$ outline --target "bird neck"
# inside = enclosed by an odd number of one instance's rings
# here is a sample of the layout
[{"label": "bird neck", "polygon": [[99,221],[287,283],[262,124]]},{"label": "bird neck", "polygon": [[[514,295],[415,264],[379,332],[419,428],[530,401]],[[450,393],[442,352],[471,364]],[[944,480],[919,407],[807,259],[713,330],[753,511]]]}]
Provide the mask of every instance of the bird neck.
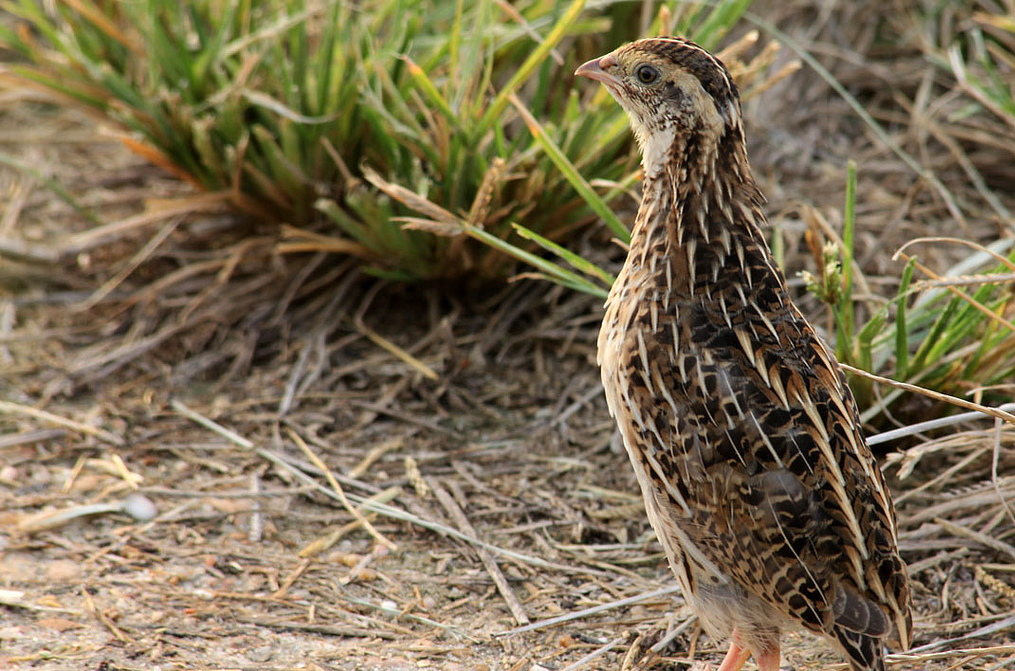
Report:
[{"label": "bird neck", "polygon": [[673,285],[673,278],[686,278],[683,282],[677,280],[675,288],[685,293],[713,292],[709,285],[729,280],[729,273],[739,270],[751,284],[751,268],[761,264],[772,268],[769,251],[760,228],[764,218],[761,208],[763,197],[755,182],[749,166],[741,132],[736,128],[725,133],[719,141],[705,142],[699,137],[676,134],[673,138],[666,159],[651,155],[652,165],[658,168],[650,171],[647,152],[642,201],[632,234],[628,262],[648,274],[667,274],[667,285]]}]

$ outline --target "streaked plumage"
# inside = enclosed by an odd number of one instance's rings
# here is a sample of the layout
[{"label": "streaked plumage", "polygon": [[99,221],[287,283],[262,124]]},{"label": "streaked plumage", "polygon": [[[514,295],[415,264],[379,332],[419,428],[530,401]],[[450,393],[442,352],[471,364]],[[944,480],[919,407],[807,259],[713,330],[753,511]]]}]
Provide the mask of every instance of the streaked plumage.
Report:
[{"label": "streaked plumage", "polygon": [[898,554],[895,513],[882,475],[861,433],[855,402],[835,359],[791,301],[763,236],[762,198],[747,160],[738,91],[724,65],[705,50],[679,38],[655,38],[637,41],[580,67],[576,73],[601,81],[628,114],[644,156],[643,200],[637,216],[627,259],[611,291],[599,339],[599,362],[610,411],[616,418],[644,496],[649,517],[688,600],[711,635],[732,640],[720,671],[738,670],[752,653],[763,671],[778,669],[780,631],[801,627],[828,638],[857,671],[884,669],[883,640],[904,648],[911,642],[910,598],[906,569]]}]

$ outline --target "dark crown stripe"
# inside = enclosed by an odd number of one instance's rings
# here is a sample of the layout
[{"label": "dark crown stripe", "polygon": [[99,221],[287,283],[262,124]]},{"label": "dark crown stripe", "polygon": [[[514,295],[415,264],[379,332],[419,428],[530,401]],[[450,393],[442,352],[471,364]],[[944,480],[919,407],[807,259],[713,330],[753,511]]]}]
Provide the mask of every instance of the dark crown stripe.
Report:
[{"label": "dark crown stripe", "polygon": [[739,93],[728,70],[722,62],[699,45],[681,38],[671,37],[658,37],[641,40],[640,47],[645,52],[663,56],[692,74],[700,81],[704,89],[715,101],[719,109],[728,108],[735,100],[739,100]]}]

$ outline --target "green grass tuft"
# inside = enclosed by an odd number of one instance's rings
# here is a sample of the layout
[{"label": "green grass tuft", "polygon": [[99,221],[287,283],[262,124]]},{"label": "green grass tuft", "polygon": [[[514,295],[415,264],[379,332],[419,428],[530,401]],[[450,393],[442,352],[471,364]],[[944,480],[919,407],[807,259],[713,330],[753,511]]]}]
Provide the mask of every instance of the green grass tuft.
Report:
[{"label": "green grass tuft", "polygon": [[[202,190],[225,193],[233,207],[261,219],[308,228],[332,221],[334,234],[357,243],[345,248],[361,256],[375,273],[409,279],[448,277],[502,278],[510,269],[510,259],[483,246],[404,229],[397,219],[412,212],[362,181],[364,165],[455,213],[468,213],[469,222],[502,239],[513,235],[513,224],[521,221],[547,239],[564,242],[597,214],[527,131],[511,101],[515,95],[541,119],[548,138],[572,164],[600,180],[615,180],[628,172],[634,158],[616,114],[590,114],[570,85],[575,38],[591,44],[624,9],[615,4],[600,11],[584,11],[584,0],[559,3],[541,0],[516,9],[491,0],[432,3],[424,0],[305,1],[197,0],[183,4],[164,0],[79,0],[51,5],[31,0],[6,0],[0,6],[14,18],[0,27],[0,44],[20,54],[22,62],[4,67],[3,76],[47,91],[120,129],[129,148]],[[495,182],[488,181],[493,161],[504,162]],[[566,40],[568,61],[558,53]]]}]

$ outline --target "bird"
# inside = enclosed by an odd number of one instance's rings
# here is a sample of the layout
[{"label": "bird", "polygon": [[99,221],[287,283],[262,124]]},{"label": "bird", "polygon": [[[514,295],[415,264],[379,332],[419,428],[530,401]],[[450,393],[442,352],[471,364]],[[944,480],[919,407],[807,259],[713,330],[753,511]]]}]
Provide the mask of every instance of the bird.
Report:
[{"label": "bird", "polygon": [[781,633],[802,628],[827,639],[855,671],[884,671],[885,644],[907,650],[912,640],[911,596],[907,569],[899,554],[896,514],[885,480],[864,438],[856,403],[837,360],[789,296],[784,278],[765,240],[764,198],[749,165],[738,89],[724,64],[701,46],[676,36],[641,39],[579,66],[574,74],[599,81],[626,112],[642,156],[642,194],[625,261],[608,295],[596,353],[609,410],[615,419],[644,498],[647,515],[688,604],[710,637],[730,644],[718,671],[738,671],[752,655],[760,671],[778,671]]}]

